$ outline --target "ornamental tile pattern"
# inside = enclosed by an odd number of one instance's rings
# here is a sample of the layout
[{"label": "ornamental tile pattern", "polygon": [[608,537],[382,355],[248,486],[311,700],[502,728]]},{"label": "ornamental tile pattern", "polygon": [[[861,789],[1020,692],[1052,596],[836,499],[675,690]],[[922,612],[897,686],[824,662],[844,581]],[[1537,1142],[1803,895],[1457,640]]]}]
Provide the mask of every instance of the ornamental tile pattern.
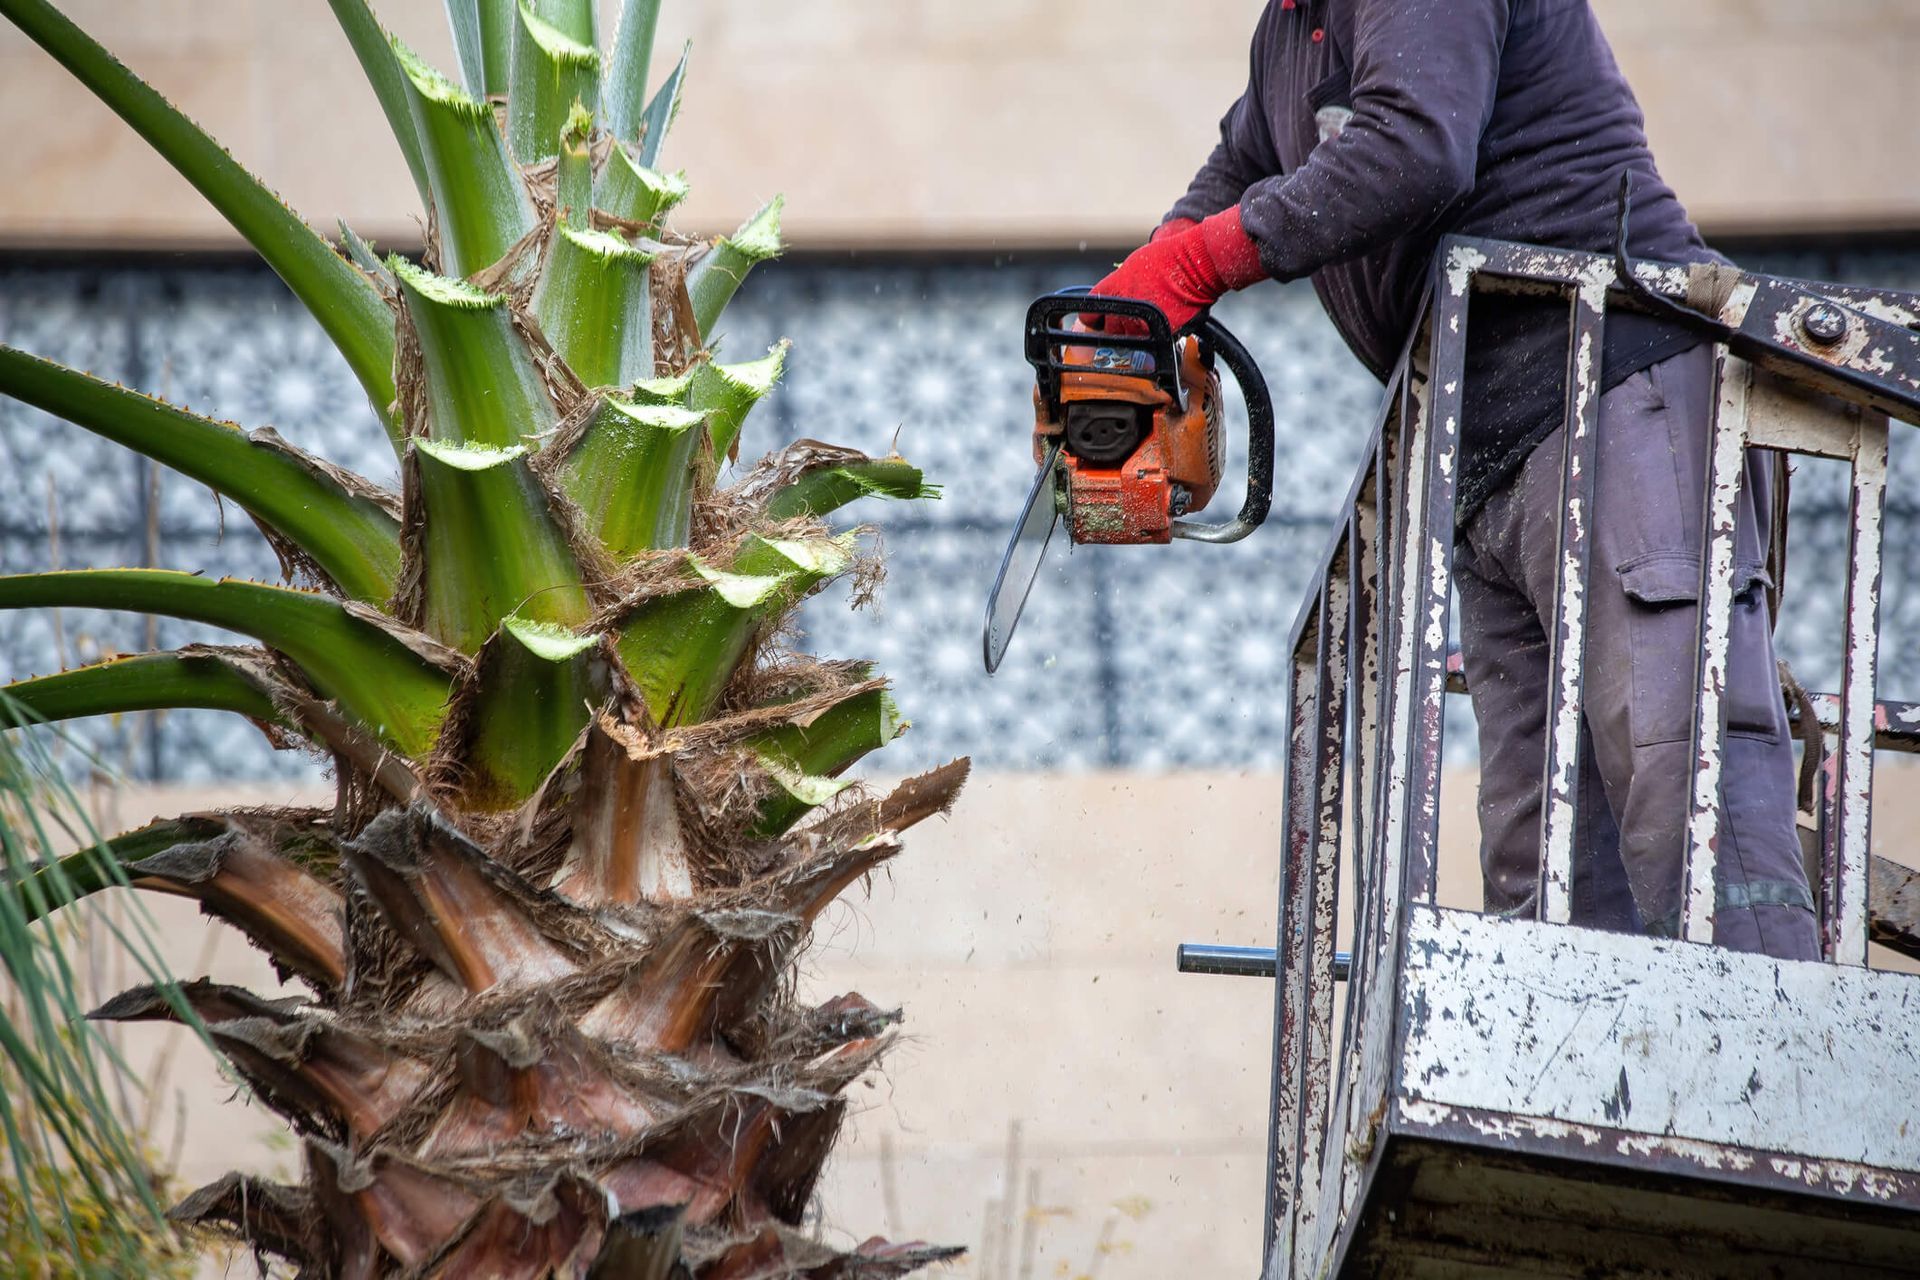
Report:
[{"label": "ornamental tile pattern", "polygon": [[[816,653],[873,658],[892,678],[914,729],[886,755],[888,769],[914,769],[963,753],[994,769],[1277,768],[1284,758],[1284,641],[1375,411],[1378,387],[1347,353],[1305,286],[1264,287],[1228,300],[1219,312],[1258,357],[1274,392],[1282,436],[1279,487],[1268,527],[1237,547],[1054,548],[1005,666],[990,680],[979,667],[981,602],[1029,478],[1030,376],[1018,343],[1025,306],[1037,293],[1097,276],[1100,262],[1070,255],[1011,260],[797,260],[761,270],[723,318],[722,358],[748,360],[782,337],[794,340],[783,385],[749,421],[745,446],[754,453],[809,436],[883,453],[894,443],[945,488],[940,502],[855,509],[888,551],[889,573],[876,605],[849,613],[844,590],[830,589],[802,612],[802,641]],[[291,441],[388,484],[394,460],[345,366],[275,278],[257,267],[155,265],[86,269],[0,261],[0,340],[249,426],[272,425]],[[0,572],[131,563],[272,579],[276,562],[244,516],[193,483],[11,401],[0,401]],[[215,713],[187,712],[77,725],[72,738],[129,777],[180,783],[318,775],[317,762],[272,750],[245,722]],[[1795,476],[1791,576],[1798,593],[1781,629],[1782,648],[1809,687],[1834,688],[1838,677],[1838,593],[1844,555],[1845,496],[1839,469],[1816,463]],[[0,613],[0,677],[12,678],[116,653],[226,636],[200,627],[103,611]],[[1896,430],[1889,508],[1881,695],[1920,697],[1920,442]],[[1896,287],[1920,287],[1920,253],[1782,254],[1774,269]],[[1449,721],[1449,756],[1472,759],[1471,714],[1457,704]]]}]

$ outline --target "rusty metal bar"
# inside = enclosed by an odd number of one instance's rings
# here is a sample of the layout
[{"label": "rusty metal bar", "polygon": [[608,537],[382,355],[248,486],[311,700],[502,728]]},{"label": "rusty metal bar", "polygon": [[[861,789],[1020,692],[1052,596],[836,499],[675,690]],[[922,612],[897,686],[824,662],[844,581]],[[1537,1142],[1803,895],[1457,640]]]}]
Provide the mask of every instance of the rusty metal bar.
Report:
[{"label": "rusty metal bar", "polygon": [[1574,845],[1579,797],[1589,571],[1605,323],[1605,287],[1597,280],[1594,287],[1574,291],[1557,544],[1549,698],[1543,768],[1540,875],[1537,899],[1539,919],[1563,925],[1571,920]]},{"label": "rusty metal bar", "polygon": [[1698,595],[1698,646],[1689,758],[1693,769],[1682,877],[1680,936],[1690,941],[1711,942],[1715,904],[1715,859],[1721,836],[1723,767],[1727,716],[1727,682],[1733,600],[1736,502],[1742,480],[1747,430],[1747,411],[1750,365],[1719,350],[1716,356],[1716,395],[1711,420],[1705,481],[1701,583]]},{"label": "rusty metal bar", "polygon": [[1319,1244],[1350,1225],[1352,1209],[1380,1148],[1371,1140],[1381,1122],[1380,1106],[1394,1073],[1391,1054],[1406,887],[1408,757],[1415,746],[1413,696],[1418,629],[1409,622],[1420,598],[1420,582],[1410,563],[1426,528],[1421,517],[1430,487],[1425,482],[1431,419],[1430,384],[1413,376],[1422,342],[1431,347],[1434,307],[1429,306],[1401,364],[1407,371],[1393,400],[1397,430],[1389,448],[1384,434],[1382,465],[1391,482],[1378,507],[1393,520],[1382,558],[1380,596],[1383,625],[1381,712],[1376,738],[1381,759],[1373,821],[1376,835],[1369,873],[1373,895],[1363,914],[1362,935],[1355,942],[1357,1017],[1348,1023],[1347,1035],[1352,1051],[1333,1118],[1340,1136],[1328,1143],[1316,1232],[1293,1241],[1295,1267],[1302,1266]]},{"label": "rusty metal bar", "polygon": [[1464,394],[1465,356],[1472,271],[1448,266],[1437,288],[1430,359],[1432,370],[1424,454],[1418,458],[1419,472],[1409,472],[1409,491],[1424,484],[1425,493],[1418,516],[1408,516],[1412,537],[1406,567],[1414,589],[1403,618],[1412,635],[1402,643],[1402,653],[1411,660],[1410,691],[1417,711],[1403,728],[1409,734],[1403,823],[1407,837],[1407,902],[1431,903],[1437,885],[1438,810],[1450,604],[1457,451]]},{"label": "rusty metal bar", "polygon": [[1323,1146],[1327,1127],[1334,988],[1333,972],[1346,736],[1346,703],[1350,602],[1347,555],[1352,530],[1349,522],[1328,568],[1320,598],[1316,673],[1318,718],[1315,751],[1316,846],[1308,872],[1308,896],[1311,906],[1303,1007],[1308,1021],[1301,1039],[1302,1102],[1296,1141],[1296,1234],[1308,1232],[1317,1218]]},{"label": "rusty metal bar", "polygon": [[[1372,475],[1371,496],[1357,504],[1350,528],[1349,569],[1349,680],[1348,703],[1352,736],[1348,756],[1352,762],[1350,796],[1351,855],[1354,874],[1352,889],[1352,946],[1362,950],[1375,889],[1371,858],[1375,843],[1371,820],[1378,788],[1377,776],[1381,647],[1380,572],[1385,520],[1378,497],[1387,490],[1380,460],[1383,447],[1377,434],[1366,468]],[[1353,1029],[1364,983],[1349,981],[1342,1023]],[[1352,1034],[1347,1035],[1342,1058],[1352,1059]],[[1337,1091],[1334,1114],[1338,1115],[1338,1095],[1344,1093],[1344,1082]],[[1336,1074],[1343,1083],[1349,1073],[1344,1068]]]},{"label": "rusty metal bar", "polygon": [[1290,1233],[1295,1206],[1295,1145],[1302,1098],[1300,1037],[1304,1034],[1308,870],[1315,842],[1316,801],[1314,780],[1318,711],[1318,669],[1321,640],[1317,626],[1300,637],[1291,655],[1289,682],[1289,752],[1285,788],[1276,955],[1279,965],[1275,989],[1274,1074],[1269,1121],[1269,1172],[1265,1234],[1269,1246],[1280,1231]]},{"label": "rusty metal bar", "polygon": [[1431,380],[1425,397],[1418,395],[1413,378],[1403,379],[1398,408],[1399,427],[1388,469],[1392,502],[1381,509],[1389,513],[1389,540],[1383,550],[1384,599],[1391,602],[1385,617],[1380,720],[1377,733],[1379,766],[1373,873],[1376,885],[1373,916],[1368,927],[1374,944],[1363,959],[1365,983],[1386,956],[1404,888],[1407,808],[1405,795],[1412,741],[1411,716],[1417,631],[1415,624],[1419,594],[1414,555],[1425,529],[1423,516],[1428,487],[1415,481],[1429,452]]},{"label": "rusty metal bar", "polygon": [[1354,825],[1353,971],[1347,991],[1346,1035],[1333,1116],[1340,1115],[1339,1104],[1358,1083],[1358,1010],[1363,1009],[1374,964],[1372,946],[1380,931],[1385,778],[1388,754],[1385,733],[1393,687],[1388,658],[1394,647],[1394,610],[1382,603],[1397,598],[1399,566],[1393,535],[1399,519],[1407,448],[1408,361],[1403,359],[1390,383],[1363,467],[1363,483],[1356,491],[1365,494],[1370,476],[1372,500],[1360,505],[1354,534],[1361,537],[1361,567],[1351,599],[1354,609],[1349,669],[1354,685],[1351,694],[1357,739],[1352,821]]},{"label": "rusty metal bar", "polygon": [[1853,310],[1873,315],[1889,323],[1910,328],[1920,328],[1920,293],[1879,288],[1868,288],[1836,283],[1821,283],[1817,287],[1821,294]]},{"label": "rusty metal bar", "polygon": [[[1184,974],[1268,978],[1276,977],[1276,952],[1271,948],[1266,948],[1196,943],[1180,943],[1176,951],[1176,970]],[[1351,960],[1350,953],[1335,951],[1332,963],[1332,976],[1336,982],[1345,983],[1349,980]]]},{"label": "rusty metal bar", "polygon": [[1883,517],[1888,458],[1886,418],[1875,414],[1855,426],[1845,606],[1845,652],[1835,764],[1834,822],[1825,869],[1827,883],[1822,898],[1828,958],[1839,964],[1863,966],[1867,963],[1870,808],[1874,760],[1876,673]]},{"label": "rusty metal bar", "polygon": [[1835,306],[1823,287],[1793,280],[1757,277],[1731,341],[1747,340],[1755,349],[1736,347],[1742,355],[1799,383],[1836,393],[1880,413],[1913,414],[1916,391],[1920,391],[1920,334],[1903,323]]},{"label": "rusty metal bar", "polygon": [[1366,887],[1360,910],[1356,915],[1354,944],[1360,967],[1356,982],[1355,1002],[1364,1002],[1374,967],[1373,942],[1378,938],[1384,913],[1383,870],[1386,858],[1388,777],[1392,706],[1398,686],[1400,601],[1405,583],[1403,545],[1408,502],[1407,469],[1414,431],[1410,358],[1403,359],[1396,383],[1391,384],[1373,462],[1375,476],[1374,583],[1371,601],[1374,611],[1369,672],[1371,693],[1363,710],[1367,718],[1362,741],[1366,754],[1366,807],[1361,816],[1364,843],[1360,856]]},{"label": "rusty metal bar", "polygon": [[1271,1275],[1282,1276],[1295,1257],[1310,1252],[1330,1204],[1337,1210],[1344,1190],[1346,1115],[1360,1085],[1364,1037],[1361,1030],[1378,964],[1385,850],[1380,828],[1383,803],[1387,706],[1391,691],[1386,659],[1392,648],[1392,610],[1381,603],[1396,597],[1394,582],[1398,563],[1391,534],[1399,504],[1407,445],[1409,362],[1403,358],[1390,385],[1363,467],[1355,520],[1350,529],[1349,700],[1354,729],[1353,844],[1353,929],[1340,1060],[1326,1117],[1325,1140],[1320,1156],[1320,1212],[1312,1219],[1317,1231],[1300,1235],[1270,1257]]}]

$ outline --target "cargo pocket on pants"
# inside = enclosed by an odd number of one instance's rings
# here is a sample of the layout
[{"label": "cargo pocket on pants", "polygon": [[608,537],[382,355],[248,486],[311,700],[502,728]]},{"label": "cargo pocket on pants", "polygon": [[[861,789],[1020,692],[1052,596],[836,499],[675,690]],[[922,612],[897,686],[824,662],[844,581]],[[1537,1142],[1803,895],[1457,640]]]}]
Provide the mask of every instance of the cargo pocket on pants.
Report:
[{"label": "cargo pocket on pants", "polygon": [[[1633,679],[1631,722],[1636,747],[1690,740],[1698,646],[1699,560],[1685,551],[1648,554],[1618,568],[1621,584],[1628,600]],[[1736,567],[1736,589],[1732,606],[1726,695],[1729,733],[1776,741],[1783,715],[1776,673],[1773,668],[1765,590],[1771,584],[1763,565],[1747,564]]]}]

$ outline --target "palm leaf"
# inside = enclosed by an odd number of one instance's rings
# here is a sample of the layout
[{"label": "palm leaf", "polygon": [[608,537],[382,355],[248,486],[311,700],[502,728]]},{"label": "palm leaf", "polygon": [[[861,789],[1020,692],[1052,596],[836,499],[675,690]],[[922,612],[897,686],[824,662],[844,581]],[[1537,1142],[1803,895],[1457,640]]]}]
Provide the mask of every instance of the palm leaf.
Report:
[{"label": "palm leaf", "polygon": [[679,111],[691,49],[690,40],[684,47],[674,69],[649,102],[639,122],[636,155],[640,165],[650,168],[657,166],[666,135]]},{"label": "palm leaf", "polygon": [[392,315],[374,285],[208,135],[45,0],[0,0],[0,11],[128,123],[220,212],[287,284],[341,352],[396,442],[400,436],[388,413],[394,396]]},{"label": "palm leaf", "polygon": [[590,608],[576,559],[549,510],[547,494],[528,467],[524,445],[505,449],[422,440],[416,442],[425,524],[424,626],[430,635],[465,652],[476,652],[508,616],[520,614],[537,621],[574,626],[586,621]]},{"label": "palm leaf", "polygon": [[694,559],[690,564],[695,580],[704,584],[648,600],[621,622],[617,647],[634,685],[656,721],[665,726],[692,724],[708,717],[761,625],[789,609],[807,592],[845,571],[852,561],[852,537],[792,540],[755,537],[725,570]]},{"label": "palm leaf", "polygon": [[771,838],[785,832],[806,813],[840,792],[839,776],[863,756],[886,745],[909,728],[885,688],[869,688],[840,701],[801,722],[787,722],[754,736],[747,744],[779,787],[762,805],[751,831],[756,838]]},{"label": "palm leaf", "polygon": [[777,521],[801,517],[822,517],[852,502],[871,497],[901,500],[935,499],[940,491],[926,482],[922,470],[899,458],[852,460],[808,469],[770,498],[767,507],[768,517]]},{"label": "palm leaf", "polygon": [[570,112],[560,140],[555,183],[556,220],[559,226],[577,231],[592,230],[593,187],[594,183],[592,148],[593,114],[583,105],[576,102]]},{"label": "palm leaf", "polygon": [[235,712],[260,721],[276,721],[280,716],[270,697],[241,671],[215,654],[161,652],[118,658],[55,674],[15,682],[0,690],[37,719],[50,722],[90,716],[148,710],[194,708]]},{"label": "palm leaf", "polygon": [[372,733],[412,755],[422,755],[434,744],[449,686],[448,672],[396,633],[322,595],[233,579],[213,580],[165,570],[121,569],[64,571],[0,577],[0,608],[77,607],[130,610],[181,618],[239,631],[267,643],[294,661],[322,696],[335,700]]},{"label": "palm leaf", "polygon": [[380,26],[365,0],[328,0],[376,96],[394,138],[400,148],[424,206],[431,207],[433,200],[427,171],[405,85],[405,78],[392,47],[391,38]]},{"label": "palm leaf", "polygon": [[399,284],[401,299],[419,342],[426,400],[426,426],[435,440],[504,449],[522,445],[553,428],[556,414],[543,377],[525,343],[515,330],[507,297],[428,272],[395,256],[388,263]]},{"label": "palm leaf", "polygon": [[468,802],[482,809],[509,808],[529,798],[568,752],[588,722],[593,707],[608,696],[608,680],[597,637],[526,618],[509,617],[478,659],[478,694],[468,716],[470,739],[460,749],[464,795]]},{"label": "palm leaf", "polygon": [[608,233],[561,227],[553,238],[534,300],[534,311],[546,339],[586,387],[629,385],[652,374],[654,367],[650,270],[655,255]]},{"label": "palm leaf", "polygon": [[710,338],[721,313],[755,265],[778,256],[781,251],[780,222],[783,200],[777,195],[757,212],[733,234],[718,241],[689,273],[688,286],[695,321],[703,339]]},{"label": "palm leaf", "polygon": [[759,360],[731,365],[704,363],[694,368],[686,387],[686,402],[691,409],[708,415],[710,437],[715,458],[729,457],[737,444],[744,421],[751,409],[770,392],[782,374],[789,344],[783,340]]},{"label": "palm leaf", "polygon": [[234,426],[195,415],[155,399],[0,345],[0,391],[172,467],[240,504],[247,512],[308,556],[348,598],[377,604],[391,597],[400,565],[398,521],[368,483],[293,450],[269,432],[251,436]]},{"label": "palm leaf", "polygon": [[[7,877],[5,894],[11,903],[0,912],[17,910],[27,922],[37,921],[82,898],[128,882],[125,868],[182,844],[203,840],[217,833],[217,827],[194,819],[167,819],[106,839],[88,831],[87,843],[78,850]],[[21,705],[9,713],[4,702],[0,702],[0,723],[21,728],[37,723],[31,712]],[[21,751],[21,747],[0,744],[0,751]],[[8,743],[14,735],[0,735]]]},{"label": "palm leaf", "polygon": [[[51,912],[71,907],[96,884],[126,884],[116,860],[100,855],[97,844],[59,865],[38,862],[55,843],[92,830],[84,808],[64,783],[43,732],[0,732],[0,873],[15,891],[0,892],[0,964],[4,964],[11,997],[0,1017],[0,1074],[11,1078],[0,1092],[0,1126],[15,1176],[7,1190],[9,1216],[24,1220],[30,1240],[13,1239],[15,1268],[38,1269],[26,1249],[98,1268],[102,1274],[180,1274],[189,1258],[174,1241],[156,1192],[161,1180],[123,1103],[141,1093],[140,1081],[107,1036],[84,1018],[89,1005],[76,961],[78,929],[103,932],[153,984],[157,1001],[177,1008],[198,1034],[203,1032],[158,959],[153,921],[136,910],[125,927],[96,911],[83,922],[43,923]],[[0,696],[0,726],[26,724],[31,714]]]},{"label": "palm leaf", "polygon": [[507,140],[514,157],[522,164],[532,164],[555,156],[570,111],[576,102],[591,111],[598,102],[600,59],[591,34],[593,8],[591,3],[547,0],[553,20],[541,15],[527,0],[519,0],[512,46],[512,83],[508,101]]},{"label": "palm leaf", "polygon": [[436,217],[444,270],[463,278],[495,263],[534,226],[532,206],[519,174],[512,164],[488,104],[470,96],[395,38],[390,47],[401,74],[430,189],[430,205]]},{"label": "palm leaf", "polygon": [[639,227],[656,227],[667,212],[683,200],[690,190],[684,174],[663,174],[641,163],[626,143],[617,141],[611,148],[598,179],[594,200],[596,207]]},{"label": "palm leaf", "polygon": [[463,81],[470,95],[479,99],[507,92],[510,73],[510,53],[516,6],[515,0],[444,0]]},{"label": "palm leaf", "polygon": [[559,482],[570,499],[582,510],[597,541],[612,557],[622,561],[645,550],[685,545],[690,517],[688,497],[695,485],[695,464],[706,415],[674,405],[636,405],[611,397],[602,398],[579,438],[559,464]]},{"label": "palm leaf", "polygon": [[624,0],[615,33],[607,74],[602,92],[607,128],[617,140],[630,141],[637,137],[660,7],[659,0]]}]

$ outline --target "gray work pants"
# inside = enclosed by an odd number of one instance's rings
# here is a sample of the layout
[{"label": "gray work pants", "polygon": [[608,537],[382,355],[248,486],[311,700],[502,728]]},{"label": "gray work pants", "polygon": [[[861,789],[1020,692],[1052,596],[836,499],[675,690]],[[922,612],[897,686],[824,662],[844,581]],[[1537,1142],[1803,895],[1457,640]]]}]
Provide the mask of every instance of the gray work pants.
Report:
[{"label": "gray work pants", "polygon": [[[1704,345],[1634,375],[1603,396],[1598,433],[1584,696],[1580,829],[1576,833],[1573,922],[1668,935],[1677,931],[1691,770],[1689,760],[1712,349]],[[1531,915],[1536,895],[1563,432],[1556,431],[1534,450],[1520,472],[1476,513],[1455,544],[1463,658],[1479,729],[1481,854],[1488,911]],[[1772,500],[1771,454],[1751,450],[1740,495],[1728,688],[1729,718],[1717,876],[1716,942],[1781,958],[1818,958],[1817,930],[1795,825],[1795,772],[1791,740],[1776,671],[1767,604],[1764,541]]]}]

